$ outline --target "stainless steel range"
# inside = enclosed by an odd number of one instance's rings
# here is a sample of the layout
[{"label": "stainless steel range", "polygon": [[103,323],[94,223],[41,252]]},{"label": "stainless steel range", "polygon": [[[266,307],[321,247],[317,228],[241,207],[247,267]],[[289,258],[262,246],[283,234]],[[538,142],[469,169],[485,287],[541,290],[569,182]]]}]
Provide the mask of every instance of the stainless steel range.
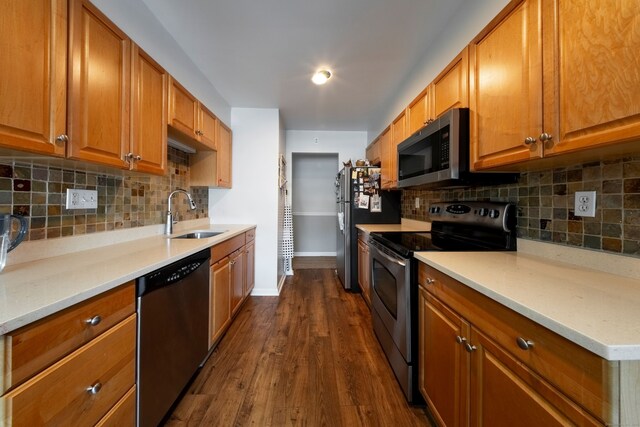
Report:
[{"label": "stainless steel range", "polygon": [[508,203],[484,202],[443,202],[432,204],[429,209],[432,226],[431,232],[417,233],[371,233],[370,238],[370,257],[372,289],[372,310],[373,328],[409,403],[423,403],[418,389],[418,300],[417,261],[413,257],[414,251],[514,251],[516,247],[515,225],[516,221],[515,205]]}]

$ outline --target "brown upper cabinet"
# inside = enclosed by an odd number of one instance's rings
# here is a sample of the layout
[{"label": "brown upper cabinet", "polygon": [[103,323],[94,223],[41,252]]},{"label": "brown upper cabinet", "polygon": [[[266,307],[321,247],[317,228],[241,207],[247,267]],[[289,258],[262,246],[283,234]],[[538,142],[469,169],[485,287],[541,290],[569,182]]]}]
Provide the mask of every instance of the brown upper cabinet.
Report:
[{"label": "brown upper cabinet", "polygon": [[201,150],[190,156],[190,177],[192,186],[201,186],[223,188],[231,188],[232,184],[231,175],[232,149],[232,132],[221,120],[216,120],[215,138],[217,142],[217,150]]},{"label": "brown upper cabinet", "polygon": [[0,96],[0,146],[36,153],[58,156],[65,156],[65,137],[57,138],[66,134],[67,76],[66,72],[67,28],[67,2],[63,0],[59,1],[36,1],[11,0],[3,2],[0,17]]},{"label": "brown upper cabinet", "polygon": [[430,93],[431,91],[431,86],[427,86],[409,105],[406,110],[408,127],[409,129],[409,135],[411,135],[432,121]]},{"label": "brown upper cabinet", "polygon": [[[542,2],[538,0],[525,0],[511,2],[470,45],[471,164],[476,170],[518,168],[527,160],[594,148],[600,150],[580,153],[581,159],[597,158],[604,153],[624,152],[625,145],[615,143],[637,140],[640,135],[640,73],[640,59],[636,54],[640,42],[637,37],[628,37],[635,18],[640,14],[640,2],[599,2],[588,7],[565,0]],[[607,21],[607,31],[602,31],[600,23]]]},{"label": "brown upper cabinet", "polygon": [[392,143],[391,132],[391,128],[389,125],[382,133],[379,138],[378,143],[380,148],[381,170],[381,189],[389,189],[393,188],[393,179],[391,159]]},{"label": "brown upper cabinet", "polygon": [[379,165],[381,162],[380,153],[379,136],[367,146],[365,155],[367,160],[368,159],[372,165]]},{"label": "brown upper cabinet", "polygon": [[398,180],[397,148],[398,144],[405,140],[409,136],[406,131],[407,130],[406,123],[406,110],[401,112],[392,123],[391,127],[390,150],[388,157],[388,161],[390,162],[390,179],[392,188],[397,188]]},{"label": "brown upper cabinet", "polygon": [[217,120],[216,116],[212,113],[179,83],[174,79],[170,77],[169,92],[169,109],[168,124],[180,132],[201,145],[201,148],[212,150],[217,150],[216,134]]},{"label": "brown upper cabinet", "polygon": [[132,43],[132,88],[131,150],[128,156],[130,167],[138,171],[161,175],[165,173],[167,161],[167,95],[168,73],[148,55],[136,45]]},{"label": "brown upper cabinet", "polygon": [[[64,157],[120,168],[163,174],[166,168],[166,73],[150,58],[133,45],[130,39],[87,0],[25,2],[14,0],[6,3],[0,22],[0,34],[4,53],[0,58],[0,146],[34,153]],[[44,31],[32,31],[39,27]]]},{"label": "brown upper cabinet", "polygon": [[69,76],[68,135],[67,156],[72,159],[83,160],[121,168],[129,165],[127,156],[130,146],[130,138],[131,40],[95,7],[86,0],[71,0],[70,5]]},{"label": "brown upper cabinet", "polygon": [[432,118],[435,119],[450,109],[455,108],[467,108],[469,105],[469,79],[468,73],[469,63],[468,46],[463,51],[457,55],[454,59],[434,80],[431,84],[431,88],[430,92],[432,99],[431,106]]}]

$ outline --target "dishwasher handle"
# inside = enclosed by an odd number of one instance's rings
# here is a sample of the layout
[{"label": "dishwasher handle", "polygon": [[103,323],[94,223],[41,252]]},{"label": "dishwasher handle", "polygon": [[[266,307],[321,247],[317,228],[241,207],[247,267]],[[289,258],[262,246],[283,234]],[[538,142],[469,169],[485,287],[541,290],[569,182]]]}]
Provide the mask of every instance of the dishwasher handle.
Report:
[{"label": "dishwasher handle", "polygon": [[136,282],[136,293],[138,297],[142,296],[160,288],[171,285],[186,278],[200,268],[204,263],[208,267],[211,255],[210,249],[206,249],[201,251],[138,278]]}]

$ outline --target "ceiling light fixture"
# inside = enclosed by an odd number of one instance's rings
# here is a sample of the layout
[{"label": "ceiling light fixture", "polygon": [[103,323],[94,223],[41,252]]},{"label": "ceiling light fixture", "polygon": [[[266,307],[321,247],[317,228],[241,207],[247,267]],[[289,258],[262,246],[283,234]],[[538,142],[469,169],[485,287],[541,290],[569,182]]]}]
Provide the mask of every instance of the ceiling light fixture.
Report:
[{"label": "ceiling light fixture", "polygon": [[326,83],[332,75],[330,71],[328,70],[322,69],[324,70],[319,70],[313,75],[311,79],[314,84],[318,85],[322,85]]}]

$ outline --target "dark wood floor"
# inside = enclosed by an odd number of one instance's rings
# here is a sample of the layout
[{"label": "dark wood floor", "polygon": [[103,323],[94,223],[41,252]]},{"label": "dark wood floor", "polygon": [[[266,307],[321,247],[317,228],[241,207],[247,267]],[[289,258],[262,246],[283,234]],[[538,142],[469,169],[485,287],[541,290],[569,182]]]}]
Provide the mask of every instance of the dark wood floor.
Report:
[{"label": "dark wood floor", "polygon": [[321,256],[313,257],[303,257],[297,256],[292,259],[292,264],[294,271],[301,269],[336,269],[336,256],[328,257]]},{"label": "dark wood floor", "polygon": [[167,425],[268,426],[431,426],[423,409],[409,406],[372,331],[369,311],[359,294],[350,294],[343,291],[332,269],[308,269],[299,271],[287,278],[280,297],[252,297],[246,302],[237,318],[169,418]]}]

